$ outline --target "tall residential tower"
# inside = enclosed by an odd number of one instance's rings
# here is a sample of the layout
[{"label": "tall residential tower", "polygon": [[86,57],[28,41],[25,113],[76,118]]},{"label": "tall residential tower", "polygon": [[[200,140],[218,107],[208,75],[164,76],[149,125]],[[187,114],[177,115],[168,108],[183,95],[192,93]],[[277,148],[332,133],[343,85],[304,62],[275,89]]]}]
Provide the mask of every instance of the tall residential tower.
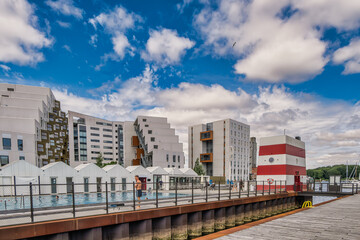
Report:
[{"label": "tall residential tower", "polygon": [[198,159],[205,169],[207,175],[214,177],[219,177],[225,180],[248,180],[249,176],[250,136],[250,126],[240,122],[230,119],[226,119],[204,124],[195,125],[189,127],[188,132],[189,139],[188,142],[189,146],[188,150],[189,156],[189,164],[191,168],[193,168],[197,159]]}]

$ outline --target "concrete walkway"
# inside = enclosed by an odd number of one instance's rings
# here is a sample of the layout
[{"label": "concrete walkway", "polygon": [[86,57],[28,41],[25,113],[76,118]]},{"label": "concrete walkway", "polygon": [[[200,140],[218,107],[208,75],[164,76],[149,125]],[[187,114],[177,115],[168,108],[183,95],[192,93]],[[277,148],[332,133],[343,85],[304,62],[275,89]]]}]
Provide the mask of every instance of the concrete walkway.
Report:
[{"label": "concrete walkway", "polygon": [[360,194],[337,200],[332,202],[303,211],[268,222],[240,231],[218,238],[216,238],[222,240],[239,239],[255,239],[259,240],[290,239],[332,240],[333,239],[356,240],[360,239]]}]

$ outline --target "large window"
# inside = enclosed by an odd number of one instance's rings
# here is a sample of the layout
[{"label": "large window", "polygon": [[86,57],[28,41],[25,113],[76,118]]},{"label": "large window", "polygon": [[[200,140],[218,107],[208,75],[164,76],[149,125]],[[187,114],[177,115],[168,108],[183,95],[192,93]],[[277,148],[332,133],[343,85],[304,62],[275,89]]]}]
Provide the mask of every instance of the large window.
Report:
[{"label": "large window", "polygon": [[173,162],[176,162],[176,155],[173,155]]},{"label": "large window", "polygon": [[84,190],[85,194],[87,192],[89,192],[89,179],[90,178],[86,177],[84,179]]},{"label": "large window", "polygon": [[11,138],[4,138],[2,139],[3,145],[3,149],[6,150],[11,150]]},{"label": "large window", "polygon": [[55,194],[56,192],[57,194],[57,179],[55,177],[51,177],[50,179],[51,183],[51,193]]},{"label": "large window", "polygon": [[1,166],[3,166],[9,163],[9,156],[5,155],[0,155],[0,162]]},{"label": "large window", "polygon": [[22,139],[18,139],[17,141],[18,145],[18,149],[19,151],[23,151],[23,140]]},{"label": "large window", "polygon": [[151,142],[155,142],[155,137],[151,137],[150,141],[151,139]]},{"label": "large window", "polygon": [[110,178],[111,186],[111,191],[115,191],[115,186],[116,178]]}]

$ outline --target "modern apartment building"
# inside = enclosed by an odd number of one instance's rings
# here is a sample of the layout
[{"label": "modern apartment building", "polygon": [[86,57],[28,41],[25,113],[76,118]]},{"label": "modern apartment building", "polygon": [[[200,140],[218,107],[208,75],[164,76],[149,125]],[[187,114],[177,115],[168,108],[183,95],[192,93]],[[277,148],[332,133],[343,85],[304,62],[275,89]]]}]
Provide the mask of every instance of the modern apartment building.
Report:
[{"label": "modern apartment building", "polygon": [[101,153],[104,159],[104,163],[115,161],[126,167],[140,165],[147,167],[154,166],[184,168],[184,161],[183,146],[179,141],[179,137],[175,135],[175,130],[171,127],[166,118],[143,116],[139,116],[135,122],[131,121],[110,121],[70,111],[68,112],[69,131],[70,166],[74,167],[83,163],[95,163],[100,153]]},{"label": "modern apartment building", "polygon": [[190,167],[193,168],[197,159],[198,159],[203,166],[207,175],[214,177],[219,177],[225,180],[249,180],[249,174],[250,142],[250,126],[240,122],[230,119],[225,119],[204,124],[195,125],[188,128],[188,142],[189,146],[188,150]]},{"label": "modern apartment building", "polygon": [[69,141],[70,163],[72,167],[85,163],[96,163],[96,160],[101,152],[105,163],[113,162],[117,162],[122,166],[124,163],[124,122],[116,121],[110,121],[98,118],[75,112],[70,111],[68,112],[69,132]]},{"label": "modern apartment building", "polygon": [[124,131],[132,131],[134,130],[131,141],[131,145],[135,153],[135,158],[128,158],[129,155],[126,156],[125,165],[143,165],[144,167],[159,166],[165,168],[183,168],[185,161],[183,150],[183,145],[179,141],[179,137],[175,133],[175,129],[171,127],[166,118],[146,116],[138,116],[133,125],[133,130],[128,130],[128,126]]},{"label": "modern apartment building", "polygon": [[1,138],[0,158],[1,166],[17,160],[25,160],[39,167],[55,161],[62,161],[69,164],[67,124],[67,119],[65,113],[61,111],[60,102],[56,100],[52,92],[49,88],[0,83],[0,130]]}]

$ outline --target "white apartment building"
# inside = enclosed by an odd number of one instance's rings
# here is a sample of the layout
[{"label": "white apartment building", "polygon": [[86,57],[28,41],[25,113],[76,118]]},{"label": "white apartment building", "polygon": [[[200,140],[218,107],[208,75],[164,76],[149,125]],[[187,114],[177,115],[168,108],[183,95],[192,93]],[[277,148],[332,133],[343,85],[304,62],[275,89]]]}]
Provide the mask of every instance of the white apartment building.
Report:
[{"label": "white apartment building", "polygon": [[39,167],[55,161],[62,161],[68,164],[67,118],[60,108],[60,102],[56,100],[52,92],[49,88],[0,83],[0,132],[1,136],[0,159],[1,166],[17,160],[24,160]]},{"label": "white apartment building", "polygon": [[214,177],[219,177],[225,180],[249,180],[250,136],[250,126],[240,122],[230,119],[225,119],[223,120],[215,121],[210,123],[191,126],[188,129],[188,142],[189,146],[188,150],[190,167],[193,168],[197,159],[198,159],[203,166],[207,175]]},{"label": "white apartment building", "polygon": [[122,166],[124,163],[124,122],[114,121],[110,121],[71,111],[68,112],[69,134],[69,142],[70,166],[75,167],[81,164],[88,163],[95,163],[100,153],[101,153],[104,159],[104,163],[117,162]]},{"label": "white apartment building", "polygon": [[[159,166],[163,168],[183,168],[185,163],[182,143],[179,142],[179,137],[175,133],[175,129],[171,127],[166,118],[160,117],[142,116],[138,116],[133,125],[136,135],[133,135],[131,143],[133,148],[134,148],[136,157],[132,159],[128,157],[130,155],[125,155],[125,165],[143,165],[144,167]],[[128,127],[124,130],[127,131]]]},{"label": "white apartment building", "polygon": [[104,159],[104,163],[115,161],[124,167],[141,165],[145,167],[157,166],[183,168],[184,162],[183,146],[179,141],[179,137],[175,135],[175,130],[171,127],[166,118],[143,116],[139,116],[135,122],[129,121],[122,122],[120,121],[110,121],[75,112],[69,111],[68,115],[69,129],[69,141],[70,163],[72,167],[85,163],[95,163],[100,153],[101,153]]}]

